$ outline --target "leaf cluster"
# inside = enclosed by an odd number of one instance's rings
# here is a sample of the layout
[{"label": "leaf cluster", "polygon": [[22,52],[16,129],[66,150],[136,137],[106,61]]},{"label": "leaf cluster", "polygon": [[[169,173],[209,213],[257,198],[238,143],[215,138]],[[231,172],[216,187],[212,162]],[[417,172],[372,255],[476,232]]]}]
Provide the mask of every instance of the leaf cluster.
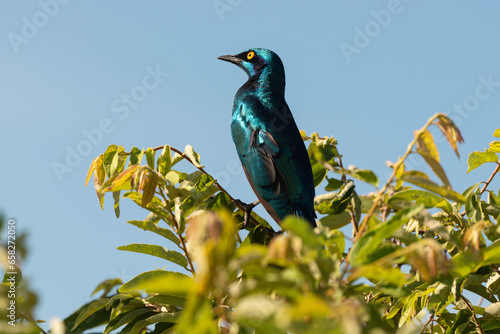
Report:
[{"label": "leaf cluster", "polygon": [[[127,223],[165,238],[165,244],[153,245],[140,243],[122,246],[118,249],[155,256],[176,265],[173,270],[156,269],[141,274],[124,283],[116,277],[101,283],[93,293],[103,292],[65,320],[68,333],[83,333],[97,326],[104,326],[104,333],[393,333],[495,333],[500,331],[500,228],[500,192],[488,189],[499,168],[500,141],[493,141],[486,151],[470,153],[468,173],[484,164],[494,167],[489,179],[473,185],[461,192],[454,190],[441,164],[438,148],[428,127],[437,126],[458,156],[458,146],[463,140],[458,129],[445,114],[435,114],[414,136],[405,153],[394,163],[390,163],[391,177],[379,188],[379,178],[370,170],[344,166],[334,138],[302,134],[307,143],[316,187],[324,186],[325,192],[314,199],[315,210],[320,216],[316,230],[299,217],[287,217],[282,224],[283,232],[275,232],[265,220],[254,213],[244,231],[242,206],[201,166],[200,156],[188,145],[183,152],[169,146],[125,151],[123,147],[112,145],[92,162],[87,179],[94,177],[94,184],[101,207],[106,193],[112,193],[116,216],[120,214],[120,199],[127,198],[150,212],[143,220],[132,220]],[[410,154],[420,155],[435,175],[431,177],[421,170],[406,170],[406,160]],[[368,194],[358,194],[352,179],[370,184],[375,190]],[[340,228],[352,224],[352,237],[344,234]],[[195,169],[181,168],[181,161],[186,161]],[[483,301],[474,305],[473,299]],[[500,137],[499,129],[493,135]]]}]

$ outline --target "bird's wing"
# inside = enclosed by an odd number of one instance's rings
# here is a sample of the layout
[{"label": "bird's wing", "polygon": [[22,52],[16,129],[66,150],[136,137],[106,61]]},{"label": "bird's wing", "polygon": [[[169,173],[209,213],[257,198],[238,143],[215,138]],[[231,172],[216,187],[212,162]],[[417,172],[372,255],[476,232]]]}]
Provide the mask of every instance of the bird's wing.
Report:
[{"label": "bird's wing", "polygon": [[[265,130],[264,125],[255,119],[254,114],[249,109],[255,109],[260,106],[253,104],[248,101],[239,105],[235,111],[231,127],[232,136],[249,182],[260,200],[266,202],[273,201],[272,207],[277,211],[280,216],[291,213],[291,207],[287,195],[287,187],[286,182],[277,164],[275,159],[280,153],[280,148],[272,134]],[[270,207],[263,203],[267,210],[270,211]]]}]

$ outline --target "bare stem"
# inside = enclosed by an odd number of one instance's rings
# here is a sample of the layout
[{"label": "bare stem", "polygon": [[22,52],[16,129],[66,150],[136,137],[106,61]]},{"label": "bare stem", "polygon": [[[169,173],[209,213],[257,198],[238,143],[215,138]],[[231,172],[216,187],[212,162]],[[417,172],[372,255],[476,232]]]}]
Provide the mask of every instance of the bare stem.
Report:
[{"label": "bare stem", "polygon": [[431,315],[424,325],[423,326],[419,333],[419,334],[423,334],[426,327],[432,322],[434,318],[434,314],[431,314]]},{"label": "bare stem", "polygon": [[496,174],[499,172],[500,168],[500,163],[497,163],[497,165],[495,169],[492,174],[491,174],[489,178],[485,183],[483,187],[480,192],[480,194],[483,194],[487,187],[491,182]]},{"label": "bare stem", "polygon": [[472,306],[468,300],[464,297],[462,296],[461,298],[465,303],[466,304],[468,309],[472,312],[472,315],[474,322],[476,325],[478,329],[480,334],[484,334],[484,333],[476,316]]}]

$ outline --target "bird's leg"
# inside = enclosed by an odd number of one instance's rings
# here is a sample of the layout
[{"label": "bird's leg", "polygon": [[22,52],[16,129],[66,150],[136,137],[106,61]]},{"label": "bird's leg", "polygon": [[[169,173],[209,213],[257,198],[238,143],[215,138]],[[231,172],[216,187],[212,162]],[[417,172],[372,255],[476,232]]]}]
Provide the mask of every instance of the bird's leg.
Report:
[{"label": "bird's leg", "polygon": [[236,199],[235,202],[238,206],[242,208],[244,213],[243,228],[244,230],[248,224],[250,217],[250,215],[254,207],[260,203],[259,200],[257,200],[249,204],[244,203],[238,199]]}]

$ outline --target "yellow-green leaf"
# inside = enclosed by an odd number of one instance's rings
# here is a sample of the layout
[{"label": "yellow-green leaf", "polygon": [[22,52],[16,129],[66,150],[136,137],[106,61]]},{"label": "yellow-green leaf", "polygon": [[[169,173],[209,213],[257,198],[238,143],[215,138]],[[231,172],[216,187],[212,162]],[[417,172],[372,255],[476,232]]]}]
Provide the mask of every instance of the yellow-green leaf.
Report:
[{"label": "yellow-green leaf", "polygon": [[500,153],[500,141],[494,141],[490,143],[489,146],[488,150],[489,152]]},{"label": "yellow-green leaf", "polygon": [[473,170],[485,163],[490,162],[498,162],[498,156],[494,153],[490,151],[487,151],[483,152],[472,152],[469,154],[468,161],[468,168],[466,173],[468,173]]},{"label": "yellow-green leaf", "polygon": [[143,290],[148,293],[157,293],[182,297],[184,297],[194,288],[194,282],[192,278],[180,273],[157,270],[142,273],[125,283],[119,288],[119,292],[123,293]]},{"label": "yellow-green leaf", "polygon": [[465,142],[464,141],[459,130],[453,122],[447,115],[443,114],[439,114],[437,119],[436,124],[439,128],[454,151],[458,157],[460,157],[458,149],[457,144]]},{"label": "yellow-green leaf", "polygon": [[184,268],[187,268],[188,264],[186,257],[179,253],[175,251],[169,250],[163,247],[155,245],[143,244],[128,244],[130,245],[121,246],[116,249],[121,250],[147,254],[162,258],[171,262],[179,265]]},{"label": "yellow-green leaf", "polygon": [[420,151],[424,152],[438,162],[439,162],[439,154],[433,138],[432,134],[426,129],[419,137],[417,140],[417,149]]},{"label": "yellow-green leaf", "polygon": [[458,202],[465,202],[464,196],[450,189],[441,186],[433,182],[427,178],[415,175],[413,175],[407,172],[401,178],[406,181],[414,184],[424,189],[428,190],[448,199]]},{"label": "yellow-green leaf", "polygon": [[439,177],[445,186],[447,188],[451,188],[451,185],[448,179],[444,170],[440,164],[438,160],[437,160],[426,152],[424,151],[417,150],[417,151],[424,159],[430,167],[435,174]]},{"label": "yellow-green leaf", "polygon": [[201,168],[204,167],[200,162],[200,157],[198,153],[196,153],[191,145],[186,145],[184,154],[187,155],[195,167]]}]

